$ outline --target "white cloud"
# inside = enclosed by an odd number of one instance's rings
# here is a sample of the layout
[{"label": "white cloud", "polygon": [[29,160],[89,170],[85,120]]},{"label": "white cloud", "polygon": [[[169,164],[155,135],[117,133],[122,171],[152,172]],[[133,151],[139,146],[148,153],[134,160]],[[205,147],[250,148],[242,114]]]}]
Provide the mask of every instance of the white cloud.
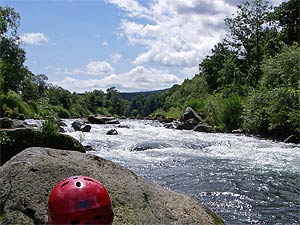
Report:
[{"label": "white cloud", "polygon": [[95,61],[88,63],[88,65],[86,67],[88,75],[89,74],[100,75],[105,74],[109,74],[113,72],[114,70],[110,64],[104,61]]},{"label": "white cloud", "polygon": [[24,44],[33,45],[39,45],[43,43],[47,43],[48,41],[48,39],[46,35],[42,33],[25,33],[20,36],[21,40]]},{"label": "white cloud", "polygon": [[102,41],[102,46],[105,47],[107,47],[109,45],[108,42],[104,41],[103,43]]},{"label": "white cloud", "polygon": [[160,70],[152,68],[148,69],[142,66],[138,66],[128,72],[120,74],[111,74],[106,76],[101,79],[88,79],[90,80],[75,79],[70,77],[66,77],[63,81],[53,82],[53,84],[60,86],[72,92],[81,93],[87,91],[91,91],[95,89],[100,89],[105,90],[110,87],[115,87],[121,91],[134,91],[149,90],[169,88],[174,84],[182,82],[179,78],[165,70]]},{"label": "white cloud", "polygon": [[64,68],[57,68],[56,70],[56,74],[67,75],[76,75],[80,74],[85,75],[100,75],[102,76],[109,75],[114,72],[114,68],[108,63],[105,61],[91,61],[93,62],[89,62],[84,69],[80,68],[71,69],[71,70]]},{"label": "white cloud", "polygon": [[118,63],[120,60],[122,56],[118,53],[114,53],[110,55],[111,59],[112,59],[113,63]]},{"label": "white cloud", "polygon": [[[144,51],[132,61],[135,66],[150,63],[161,66],[182,67],[195,67],[208,54],[215,44],[219,42],[225,35],[224,22],[224,18],[231,15],[236,9],[235,4],[231,4],[227,1],[223,0],[192,0],[188,1],[184,0],[150,0],[148,6],[141,6],[138,1],[130,0],[107,0],[105,1],[116,5],[127,13],[128,17],[121,22],[121,28],[123,36],[127,37],[128,41],[133,45],[139,44],[145,47]],[[141,21],[136,19],[146,19]]]}]

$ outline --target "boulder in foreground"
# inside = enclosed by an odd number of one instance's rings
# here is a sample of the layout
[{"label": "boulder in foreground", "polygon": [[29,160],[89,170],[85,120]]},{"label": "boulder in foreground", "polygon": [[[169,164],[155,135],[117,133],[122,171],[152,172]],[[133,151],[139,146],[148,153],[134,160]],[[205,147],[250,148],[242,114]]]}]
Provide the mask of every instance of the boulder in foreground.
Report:
[{"label": "boulder in foreground", "polygon": [[0,168],[0,200],[1,204],[0,211],[0,224],[21,224],[25,225],[42,224],[47,224],[47,204],[49,193],[58,181],[64,178],[76,175],[83,175],[92,177],[98,180],[105,185],[111,197],[115,215],[114,220],[114,225],[123,224],[206,224],[224,224],[217,216],[194,200],[188,197],[165,189],[156,185],[147,182],[130,171],[114,163],[93,155],[86,154],[78,152],[35,147],[37,148],[28,148],[13,158]]}]

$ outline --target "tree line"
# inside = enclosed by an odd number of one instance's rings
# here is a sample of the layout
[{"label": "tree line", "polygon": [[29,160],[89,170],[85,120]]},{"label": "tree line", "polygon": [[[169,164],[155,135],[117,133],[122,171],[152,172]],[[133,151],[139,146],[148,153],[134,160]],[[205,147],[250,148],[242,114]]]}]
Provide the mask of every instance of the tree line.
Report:
[{"label": "tree line", "polygon": [[60,87],[47,83],[47,76],[43,74],[33,74],[24,64],[26,57],[26,52],[21,47],[20,39],[17,32],[21,16],[11,7],[0,7],[1,18],[0,31],[0,88],[1,116],[6,116],[14,118],[44,118],[48,115],[55,115],[61,118],[67,118],[84,117],[90,114],[99,114],[140,118],[150,117],[155,119],[164,118],[168,120],[180,118],[187,106],[191,107],[201,115],[206,122],[223,132],[229,132],[240,127],[250,133],[261,134],[280,139],[292,134],[299,137],[299,126],[300,77],[299,16],[300,0],[291,0],[282,3],[278,7],[272,8],[266,0],[254,0],[238,5],[236,13],[224,21],[228,31],[226,37],[220,42],[215,45],[211,52],[199,65],[199,72],[191,79],[187,79],[180,85],[175,85],[166,91],[148,96],[142,95],[135,95],[130,101],[123,99],[116,87],[108,88],[105,93],[100,90],[96,90],[82,94],[72,93]]}]

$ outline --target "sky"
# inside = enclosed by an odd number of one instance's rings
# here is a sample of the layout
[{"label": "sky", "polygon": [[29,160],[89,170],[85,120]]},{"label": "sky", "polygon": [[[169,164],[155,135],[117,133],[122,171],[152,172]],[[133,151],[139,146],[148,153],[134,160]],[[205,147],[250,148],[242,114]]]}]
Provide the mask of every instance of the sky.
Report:
[{"label": "sky", "polygon": [[[172,87],[175,84],[181,84],[186,78],[191,78],[198,73],[198,65],[206,56],[210,54],[213,47],[224,38],[227,32],[224,22],[225,17],[231,17],[237,10],[236,5],[241,4],[242,0],[87,0],[1,0],[0,5],[13,7],[21,16],[18,33],[22,41],[22,47],[26,52],[26,60],[25,65],[35,74],[45,74],[48,78],[48,82],[73,92],[81,93],[100,89],[104,91],[108,88],[113,87],[122,92],[129,92],[158,90]],[[274,7],[284,1],[276,0],[270,0]]]}]

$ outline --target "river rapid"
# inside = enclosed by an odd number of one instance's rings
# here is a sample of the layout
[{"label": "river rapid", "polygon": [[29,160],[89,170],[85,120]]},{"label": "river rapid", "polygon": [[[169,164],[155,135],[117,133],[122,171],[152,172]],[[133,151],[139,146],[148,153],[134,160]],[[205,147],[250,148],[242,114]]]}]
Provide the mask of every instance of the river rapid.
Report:
[{"label": "river rapid", "polygon": [[[288,144],[242,135],[215,133],[206,133],[168,129],[164,128],[162,124],[153,121],[133,120],[120,120],[121,124],[129,127],[117,128],[113,125],[92,125],[91,133],[73,132],[70,124],[75,120],[64,120],[68,124],[67,133],[86,145],[92,146],[94,150],[88,154],[94,154],[117,163],[133,171],[137,174],[152,182],[175,191],[188,195],[198,200],[222,217],[226,224],[300,224],[300,145]],[[118,135],[106,135],[106,132],[114,127],[118,131]]]}]

